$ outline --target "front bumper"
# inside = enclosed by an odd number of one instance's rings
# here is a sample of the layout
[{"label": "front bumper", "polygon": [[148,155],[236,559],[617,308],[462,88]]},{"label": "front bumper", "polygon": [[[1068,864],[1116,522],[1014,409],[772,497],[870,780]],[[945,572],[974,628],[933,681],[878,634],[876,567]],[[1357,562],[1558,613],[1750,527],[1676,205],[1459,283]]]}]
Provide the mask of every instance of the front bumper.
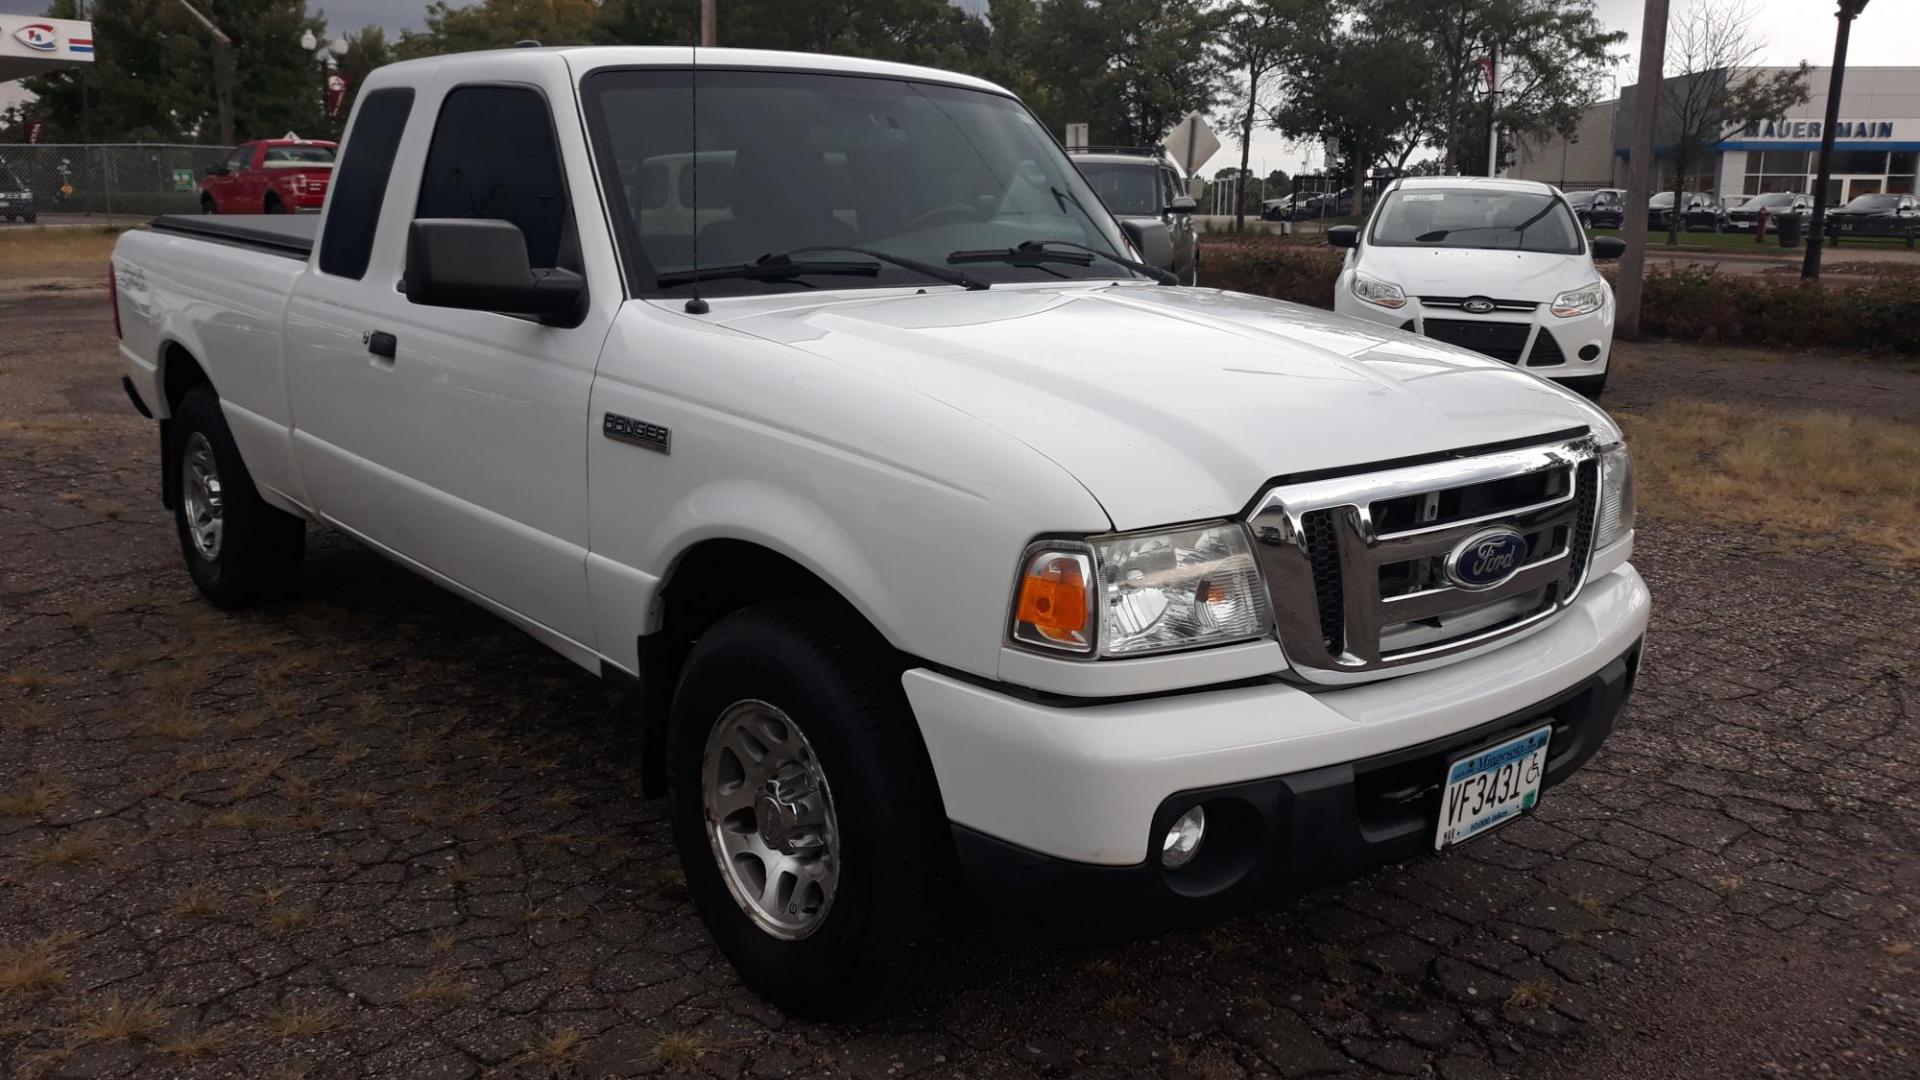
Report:
[{"label": "front bumper", "polygon": [[1599,310],[1565,319],[1552,315],[1549,303],[1542,302],[1531,311],[1498,310],[1484,314],[1470,314],[1460,307],[1430,304],[1417,297],[1410,297],[1402,309],[1385,309],[1352,296],[1349,277],[1344,274],[1336,285],[1335,312],[1454,344],[1504,361],[1546,378],[1561,379],[1600,375],[1606,371],[1610,353],[1615,307],[1610,298]]},{"label": "front bumper", "polygon": [[929,754],[949,820],[967,830],[1037,856],[1109,868],[1142,868],[1157,849],[1155,828],[1171,797],[1184,793],[1319,772],[1454,739],[1566,696],[1637,648],[1649,620],[1648,590],[1630,563],[1588,581],[1576,601],[1542,629],[1481,655],[1429,671],[1336,689],[1318,689],[1274,679],[1218,689],[1095,702],[1015,695],[928,669],[908,670],[902,681]]},{"label": "front bumper", "polygon": [[1637,673],[1641,645],[1637,643],[1576,686],[1512,714],[1414,746],[1345,763],[1234,784],[1178,792],[1161,801],[1152,818],[1152,835],[1163,835],[1180,815],[1198,804],[1207,810],[1207,834],[1192,864],[1170,871],[1153,858],[1129,867],[1104,866],[1053,858],[957,824],[952,830],[962,873],[978,894],[1007,907],[1117,913],[1137,924],[1141,916],[1210,917],[1325,884],[1354,879],[1377,868],[1432,852],[1447,764],[1477,749],[1550,721],[1553,727],[1542,791],[1560,784],[1594,755],[1625,708]]}]

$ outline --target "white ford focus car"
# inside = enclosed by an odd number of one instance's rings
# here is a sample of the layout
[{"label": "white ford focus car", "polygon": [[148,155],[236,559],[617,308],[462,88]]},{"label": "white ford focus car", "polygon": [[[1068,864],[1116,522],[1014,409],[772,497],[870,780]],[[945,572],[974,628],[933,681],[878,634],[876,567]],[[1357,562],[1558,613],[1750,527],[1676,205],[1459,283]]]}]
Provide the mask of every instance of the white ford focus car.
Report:
[{"label": "white ford focus car", "polygon": [[1593,261],[1620,257],[1625,243],[1609,236],[1588,241],[1559,190],[1540,182],[1452,176],[1404,178],[1389,186],[1364,227],[1340,226],[1329,230],[1328,242],[1349,249],[1335,293],[1335,311],[1449,342],[1525,368],[1594,399],[1604,388],[1614,320],[1614,298]]}]

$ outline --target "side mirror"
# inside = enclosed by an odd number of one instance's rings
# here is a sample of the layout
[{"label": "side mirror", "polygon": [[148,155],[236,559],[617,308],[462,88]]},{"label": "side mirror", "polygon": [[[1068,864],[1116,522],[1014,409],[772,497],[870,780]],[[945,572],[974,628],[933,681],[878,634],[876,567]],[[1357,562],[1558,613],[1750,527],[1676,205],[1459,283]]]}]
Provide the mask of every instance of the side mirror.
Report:
[{"label": "side mirror", "polygon": [[1342,248],[1357,248],[1359,230],[1357,226],[1351,225],[1337,225],[1329,228],[1326,233],[1326,241],[1332,246]]},{"label": "side mirror", "polygon": [[583,276],[562,268],[531,269],[522,230],[510,222],[496,219],[414,219],[408,231],[404,290],[410,301],[416,304],[532,316],[562,322],[580,317],[588,294]]},{"label": "side mirror", "polygon": [[217,165],[208,166],[205,171],[207,176],[218,176],[225,175],[228,171],[227,167],[223,164],[215,164]]},{"label": "side mirror", "polygon": [[1626,244],[1623,239],[1616,237],[1596,237],[1590,241],[1593,260],[1615,260],[1623,256],[1626,250]]},{"label": "side mirror", "polygon": [[1120,223],[1123,231],[1140,256],[1140,260],[1151,265],[1163,267],[1171,265],[1173,258],[1172,238],[1167,224],[1159,221],[1132,219],[1121,219]]},{"label": "side mirror", "polygon": [[1177,214],[1192,214],[1198,206],[1196,200],[1189,196],[1181,195],[1171,200],[1168,208],[1170,213]]}]

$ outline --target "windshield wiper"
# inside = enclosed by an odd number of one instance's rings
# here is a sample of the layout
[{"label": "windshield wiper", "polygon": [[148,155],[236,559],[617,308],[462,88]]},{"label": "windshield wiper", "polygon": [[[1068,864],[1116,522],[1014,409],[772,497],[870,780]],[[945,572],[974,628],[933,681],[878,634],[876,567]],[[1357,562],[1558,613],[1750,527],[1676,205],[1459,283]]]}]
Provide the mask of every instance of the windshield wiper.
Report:
[{"label": "windshield wiper", "polygon": [[[1037,267],[1047,263],[1059,263],[1088,266],[1098,257],[1144,275],[1163,285],[1178,284],[1178,278],[1165,270],[1086,245],[1064,240],[1027,240],[1012,248],[955,251],[947,256],[949,264],[1001,262],[1012,266]],[[1061,251],[1053,248],[1066,248],[1071,250]]]},{"label": "windshield wiper", "polygon": [[[832,245],[799,247],[783,253],[764,255],[752,263],[723,265],[661,274],[656,281],[656,287],[665,288],[696,282],[737,278],[756,280],[790,280],[809,274],[877,276],[882,262],[887,263],[971,290],[986,290],[990,285],[963,273],[872,249]],[[874,261],[797,260],[793,256],[823,251],[843,251],[867,256]]]},{"label": "windshield wiper", "polygon": [[871,261],[792,260],[785,255],[766,255],[752,263],[721,265],[660,274],[656,279],[656,288],[667,288],[690,283],[737,278],[756,280],[790,280],[809,274],[834,275],[877,276],[881,264]]}]

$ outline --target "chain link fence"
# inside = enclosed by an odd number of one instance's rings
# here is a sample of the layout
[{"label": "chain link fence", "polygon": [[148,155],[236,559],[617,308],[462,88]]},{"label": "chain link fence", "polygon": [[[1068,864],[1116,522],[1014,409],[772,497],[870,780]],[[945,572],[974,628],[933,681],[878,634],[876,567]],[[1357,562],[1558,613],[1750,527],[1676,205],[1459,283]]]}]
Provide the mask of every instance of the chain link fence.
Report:
[{"label": "chain link fence", "polygon": [[231,147],[182,144],[134,144],[0,144],[0,168],[16,176],[33,195],[35,213],[121,214],[150,215],[199,211],[198,183],[207,168],[226,159]]}]

